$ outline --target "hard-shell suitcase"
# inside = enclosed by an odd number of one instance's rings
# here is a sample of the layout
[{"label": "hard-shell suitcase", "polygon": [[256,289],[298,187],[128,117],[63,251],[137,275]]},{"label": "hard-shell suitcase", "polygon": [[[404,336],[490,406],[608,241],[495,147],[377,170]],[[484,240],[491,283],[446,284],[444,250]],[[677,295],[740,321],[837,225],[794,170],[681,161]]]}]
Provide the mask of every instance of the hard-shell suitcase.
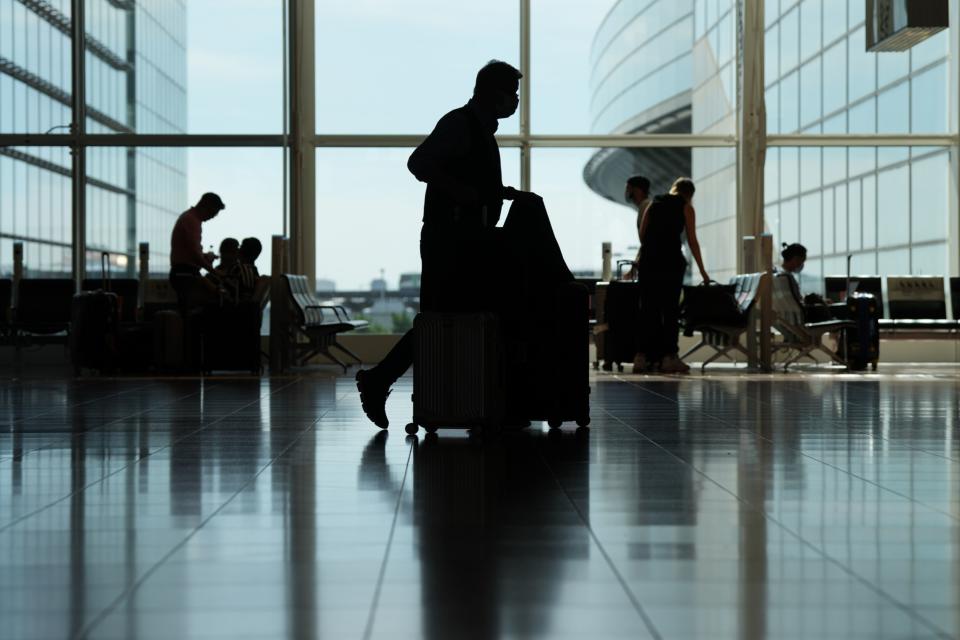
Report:
[{"label": "hard-shell suitcase", "polygon": [[840,352],[845,358],[848,368],[852,370],[864,370],[869,366],[876,371],[879,354],[879,318],[881,313],[877,299],[873,294],[856,292],[847,297],[847,318],[854,323],[853,327],[846,328],[841,335],[842,342]]},{"label": "hard-shell suitcase", "polygon": [[108,254],[104,252],[101,257],[103,276],[103,290],[81,292],[74,295],[71,305],[71,320],[68,341],[71,360],[75,373],[79,375],[83,368],[95,369],[103,373],[110,373],[116,370],[118,362],[119,343],[120,307],[117,295],[109,291],[109,271],[107,263]]},{"label": "hard-shell suitcase", "polygon": [[179,312],[171,310],[163,310],[157,312],[154,317],[154,363],[159,370],[174,371],[183,369],[185,365],[184,325],[183,320]]},{"label": "hard-shell suitcase", "polygon": [[617,280],[597,285],[605,289],[604,300],[604,323],[607,328],[604,332],[602,354],[598,352],[598,360],[604,360],[604,370],[612,370],[614,364],[621,370],[624,362],[632,363],[637,352],[640,321],[640,284],[635,281]]},{"label": "hard-shell suitcase", "polygon": [[527,418],[531,420],[546,420],[551,428],[558,428],[564,422],[571,421],[584,428],[590,423],[589,394],[589,293],[584,285],[574,282],[557,287],[553,300],[553,305],[541,326],[531,388],[532,392]]},{"label": "hard-shell suitcase", "polygon": [[450,313],[424,312],[416,316],[413,323],[415,335],[414,362],[413,421],[405,427],[408,434],[415,434],[421,425],[431,433],[440,427],[498,430],[504,417],[505,395],[504,358],[499,319],[493,313]]}]

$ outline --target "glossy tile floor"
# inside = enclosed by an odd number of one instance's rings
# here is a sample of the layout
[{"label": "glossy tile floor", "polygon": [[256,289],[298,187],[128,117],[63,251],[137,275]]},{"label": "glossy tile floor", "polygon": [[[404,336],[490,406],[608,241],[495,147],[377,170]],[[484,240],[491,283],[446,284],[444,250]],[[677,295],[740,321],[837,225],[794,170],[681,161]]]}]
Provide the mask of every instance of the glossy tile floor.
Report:
[{"label": "glossy tile floor", "polygon": [[318,377],[263,379],[9,380],[0,384],[0,638],[87,638],[939,638],[960,637],[960,377],[955,369],[860,376],[801,374],[750,377],[734,373],[679,379],[600,375],[593,381],[593,425],[585,438],[568,429],[550,436],[538,427],[480,444],[452,431],[433,441],[403,436],[411,381],[402,381],[389,403],[395,430],[379,435],[365,422],[350,378]]}]

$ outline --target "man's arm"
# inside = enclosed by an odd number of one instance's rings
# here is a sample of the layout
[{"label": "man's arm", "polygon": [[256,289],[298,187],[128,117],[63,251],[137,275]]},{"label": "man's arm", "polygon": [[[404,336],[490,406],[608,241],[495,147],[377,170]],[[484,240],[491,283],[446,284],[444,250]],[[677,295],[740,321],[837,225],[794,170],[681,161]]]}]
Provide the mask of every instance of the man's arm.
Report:
[{"label": "man's arm", "polygon": [[449,173],[446,168],[450,165],[450,160],[462,157],[469,151],[470,137],[470,129],[462,114],[452,113],[445,116],[439,121],[433,131],[414,151],[408,160],[407,167],[417,179],[440,189],[456,202],[464,206],[478,206],[479,196],[475,188]]}]

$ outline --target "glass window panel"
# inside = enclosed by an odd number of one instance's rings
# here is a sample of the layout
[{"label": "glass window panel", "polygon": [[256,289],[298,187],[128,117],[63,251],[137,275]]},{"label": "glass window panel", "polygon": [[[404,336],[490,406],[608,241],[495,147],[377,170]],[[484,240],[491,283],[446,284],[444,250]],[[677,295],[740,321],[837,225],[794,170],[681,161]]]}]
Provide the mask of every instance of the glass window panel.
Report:
[{"label": "glass window panel", "polygon": [[880,172],[877,179],[878,197],[878,228],[877,239],[879,247],[899,245],[909,242],[910,236],[910,173],[908,167],[902,166],[894,169]]},{"label": "glass window panel", "polygon": [[780,208],[780,239],[775,238],[776,246],[779,246],[784,243],[790,244],[799,241],[800,235],[800,224],[799,201],[796,197],[792,199],[782,202]]},{"label": "glass window panel", "polygon": [[800,189],[802,193],[810,190],[819,188],[821,185],[821,149],[804,147],[800,149],[801,180]]},{"label": "glass window panel", "polygon": [[949,274],[948,257],[949,246],[946,242],[942,242],[911,248],[911,268],[912,274],[919,275],[944,275]]},{"label": "glass window panel", "polygon": [[780,23],[780,73],[784,75],[793,69],[798,66],[800,60],[799,55],[799,9],[794,8],[784,15]]},{"label": "glass window panel", "polygon": [[876,148],[871,148],[856,147],[848,149],[849,163],[849,173],[851,177],[862,175],[866,173],[875,171],[876,167]]},{"label": "glass window panel", "polygon": [[885,276],[909,275],[911,271],[910,264],[910,250],[906,248],[901,249],[881,251],[877,252],[878,275]]},{"label": "glass window panel", "polygon": [[794,147],[780,148],[780,190],[782,198],[786,198],[796,195],[799,190],[799,174],[800,170],[799,155],[799,149]]},{"label": "glass window panel", "polygon": [[833,113],[846,105],[847,81],[846,40],[843,40],[825,51],[823,57],[823,109],[825,114]]},{"label": "glass window panel", "polygon": [[877,256],[875,251],[863,252],[854,253],[851,263],[851,270],[853,274],[866,275],[873,275],[877,273]]},{"label": "glass window panel", "polygon": [[847,173],[847,148],[823,148],[823,168],[824,182],[828,184],[845,180]]},{"label": "glass window panel", "polygon": [[765,171],[764,190],[765,202],[773,202],[778,200],[780,196],[779,184],[780,172],[780,154],[778,148],[771,148],[767,150],[765,158]]},{"label": "glass window panel", "polygon": [[876,133],[876,110],[874,98],[870,98],[853,107],[849,111],[849,115],[848,124],[850,133]]},{"label": "glass window panel", "polygon": [[43,147],[0,148],[0,277],[9,277],[13,270],[13,242],[23,242],[25,275],[32,277],[69,274],[72,270],[71,255],[72,201],[71,155],[68,149]]},{"label": "glass window panel", "polygon": [[782,133],[782,128],[780,122],[780,104],[779,100],[780,94],[780,85],[776,84],[765,91],[765,103],[767,114],[767,131],[770,133]]},{"label": "glass window panel", "polygon": [[780,208],[779,204],[767,204],[764,209],[765,223],[765,231],[773,235],[773,245],[775,249],[781,245],[780,240],[781,236],[780,229]]},{"label": "glass window panel", "polygon": [[848,75],[849,81],[848,96],[850,101],[854,101],[876,90],[876,54],[865,51],[865,37],[863,29],[855,29],[848,38],[848,50],[849,62]]},{"label": "glass window panel", "polygon": [[942,63],[914,77],[911,83],[911,133],[949,133],[950,125],[947,117],[949,98],[948,63]]},{"label": "glass window panel", "polygon": [[823,230],[823,210],[820,192],[800,198],[800,243],[806,247],[810,256],[820,256],[823,252],[822,234]]},{"label": "glass window panel", "polygon": [[[362,313],[375,324],[374,331],[390,333],[406,329],[403,314],[414,308],[414,298],[401,298],[397,292],[402,274],[419,274],[421,270],[419,246],[425,186],[409,172],[406,165],[412,148],[322,148],[317,150],[317,201],[316,276],[318,288],[328,291],[362,292],[353,303],[348,298],[345,302],[354,314]],[[503,180],[506,185],[519,187],[519,149],[501,148]],[[386,279],[388,302],[371,309],[367,308],[373,280]],[[505,217],[510,203],[506,203],[501,222]],[[399,314],[396,326],[392,314]]]},{"label": "glass window panel", "polygon": [[871,55],[877,55],[878,81],[878,87],[883,87],[904,77],[909,74],[909,62],[910,64],[909,52],[882,52]]},{"label": "glass window panel", "polygon": [[910,168],[911,176],[910,194],[911,242],[918,242],[942,239],[948,237],[949,201],[949,191],[951,183],[949,175],[949,157],[947,153],[941,152],[931,157],[913,160]]},{"label": "glass window panel", "polygon": [[[800,20],[801,40],[801,60],[805,60],[820,51],[822,47],[821,40],[822,36],[823,0],[803,0],[801,7]],[[827,0],[828,4],[831,0]]]},{"label": "glass window panel", "polygon": [[912,47],[910,51],[912,69],[916,71],[930,64],[940,60],[945,59],[949,56],[949,30],[944,30]]},{"label": "glass window panel", "polygon": [[779,0],[764,0],[765,18],[765,24],[768,26],[778,19],[780,14],[779,5]]},{"label": "glass window panel", "polygon": [[765,59],[765,83],[768,85],[781,77],[780,68],[780,24],[778,23],[766,29],[765,36],[765,45],[764,49]]},{"label": "glass window panel", "polygon": [[800,125],[804,127],[821,118],[822,87],[823,83],[821,73],[821,58],[818,57],[802,66],[800,73]]},{"label": "glass window panel", "polygon": [[847,31],[847,2],[832,0],[824,0],[823,5],[823,41],[825,45],[833,42],[838,38],[843,36]]},{"label": "glass window panel", "polygon": [[845,254],[849,249],[848,243],[849,233],[849,215],[848,188],[846,184],[838,185],[834,190],[835,195],[834,200],[835,219],[834,226],[836,236],[834,242],[834,251]]},{"label": "glass window panel", "polygon": [[826,189],[822,193],[823,227],[823,242],[822,253],[826,256],[835,252],[836,240],[837,235],[836,230],[835,193],[835,189]]},{"label": "glass window panel", "polygon": [[799,128],[799,119],[800,115],[799,110],[799,72],[793,72],[781,81],[780,86],[780,129],[782,133],[795,133]]},{"label": "glass window panel", "polygon": [[[477,71],[491,59],[501,59],[518,67],[519,35],[519,12],[516,0],[497,0],[481,4],[458,4],[455,11],[447,0],[410,0],[400,3],[367,0],[351,2],[320,0],[316,5],[317,129],[321,133],[388,134],[429,132],[444,113],[465,103],[471,97]],[[501,122],[500,133],[517,133],[518,117]]]},{"label": "glass window panel", "polygon": [[910,112],[909,83],[902,83],[880,93],[877,99],[877,125],[879,133],[909,133]]},{"label": "glass window panel", "polygon": [[850,182],[848,190],[847,226],[848,251],[857,251],[863,248],[863,214],[862,197],[863,187],[861,179]]},{"label": "glass window panel", "polygon": [[862,231],[863,245],[864,248],[872,248],[877,246],[877,183],[875,175],[865,177],[862,181],[862,223],[863,227]]}]

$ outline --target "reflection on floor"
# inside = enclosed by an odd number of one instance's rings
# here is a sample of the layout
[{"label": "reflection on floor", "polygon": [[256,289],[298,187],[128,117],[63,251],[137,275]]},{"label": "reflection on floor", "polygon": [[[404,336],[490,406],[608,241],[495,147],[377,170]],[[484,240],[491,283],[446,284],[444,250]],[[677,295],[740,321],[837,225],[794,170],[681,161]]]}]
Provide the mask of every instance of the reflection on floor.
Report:
[{"label": "reflection on floor", "polygon": [[520,638],[944,638],[960,636],[960,444],[956,369],[880,376],[792,375],[647,378],[599,374],[593,382],[593,426],[587,437],[534,429],[479,443],[453,431],[434,441],[403,437],[411,382],[405,380],[390,400],[394,431],[377,434],[362,416],[351,379],[335,377],[183,380],[8,380],[0,384],[0,637],[7,638]]}]

